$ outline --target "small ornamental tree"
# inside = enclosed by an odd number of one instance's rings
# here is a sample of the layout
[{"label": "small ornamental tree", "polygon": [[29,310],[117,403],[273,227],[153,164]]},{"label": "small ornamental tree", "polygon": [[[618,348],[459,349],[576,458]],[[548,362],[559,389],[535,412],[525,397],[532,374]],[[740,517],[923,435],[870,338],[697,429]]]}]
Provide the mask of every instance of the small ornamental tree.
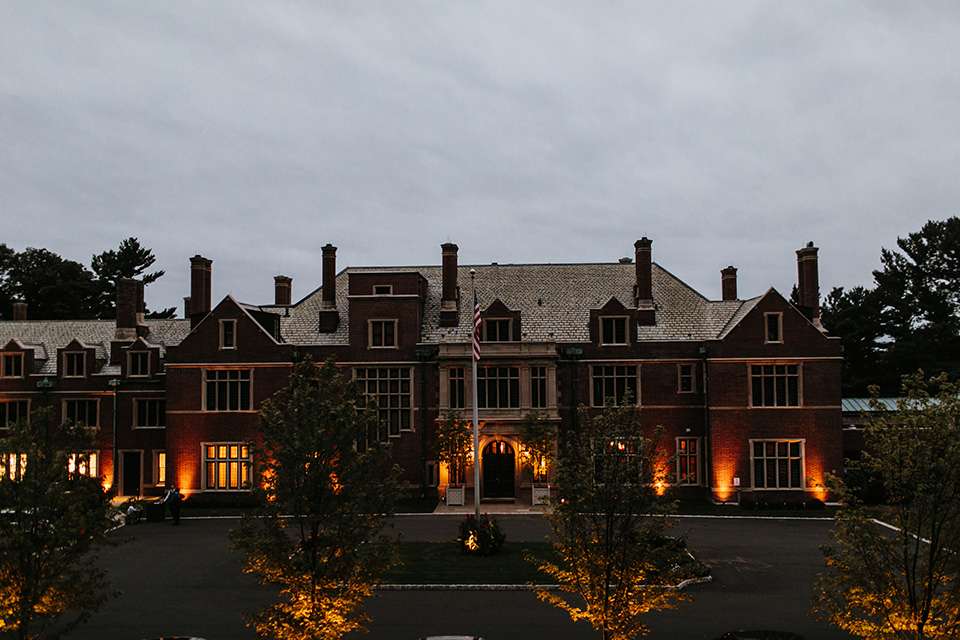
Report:
[{"label": "small ornamental tree", "polygon": [[255,447],[259,479],[252,492],[259,506],[252,515],[246,515],[231,535],[235,548],[245,551],[244,572],[257,574],[260,582],[280,585],[281,601],[248,618],[261,636],[302,640],[331,640],[358,629],[370,618],[360,608],[385,570],[397,561],[396,540],[385,534],[386,522],[402,492],[399,468],[385,469],[390,452],[387,443],[367,442],[368,434],[376,434],[379,420],[375,405],[367,400],[356,383],[345,383],[332,360],[319,367],[308,359],[296,364],[289,385],[262,405],[257,430],[262,443]]},{"label": "small ornamental tree", "polygon": [[865,429],[865,454],[860,467],[881,481],[888,500],[879,517],[893,528],[882,526],[858,499],[852,489],[835,480],[841,504],[832,533],[835,544],[822,548],[829,571],[818,576],[812,607],[815,616],[856,636],[880,640],[943,640],[960,637],[960,384],[948,382],[945,374],[926,382],[921,372],[906,378],[896,412],[884,412],[874,389],[873,412]]},{"label": "small ornamental tree", "polygon": [[675,601],[686,598],[679,591],[669,588],[676,577],[670,570],[684,545],[668,544],[665,532],[668,525],[665,515],[670,506],[658,495],[656,487],[661,486],[667,458],[660,448],[660,428],[648,436],[642,430],[637,406],[627,406],[630,400],[624,400],[624,406],[614,407],[609,400],[602,414],[591,419],[582,407],[579,420],[581,431],[568,433],[565,454],[558,459],[555,483],[559,499],[545,516],[551,525],[551,537],[558,563],[538,562],[540,569],[554,577],[559,584],[559,591],[537,590],[537,597],[567,611],[573,620],[586,620],[608,640],[626,639],[648,632],[639,617],[648,611],[675,607]]},{"label": "small ornamental tree", "polygon": [[464,420],[459,413],[448,413],[439,421],[437,431],[435,449],[438,461],[448,465],[448,476],[452,485],[463,484],[467,466],[472,450],[472,439],[471,422]]},{"label": "small ornamental tree", "polygon": [[534,483],[543,479],[548,465],[554,460],[556,441],[556,429],[546,418],[537,412],[526,414],[518,428],[518,434],[523,445],[526,456],[526,461],[532,472]]},{"label": "small ornamental tree", "polygon": [[[105,571],[97,566],[97,549],[119,543],[107,537],[119,515],[99,479],[83,473],[91,462],[87,451],[95,447],[93,431],[81,426],[60,423],[54,409],[42,408],[32,414],[29,421],[23,420],[9,425],[0,443],[0,506],[4,510],[0,522],[0,637],[21,640],[61,637],[86,620],[117,592],[110,589]],[[68,616],[62,625],[57,622],[66,612],[80,612],[77,616]]]}]

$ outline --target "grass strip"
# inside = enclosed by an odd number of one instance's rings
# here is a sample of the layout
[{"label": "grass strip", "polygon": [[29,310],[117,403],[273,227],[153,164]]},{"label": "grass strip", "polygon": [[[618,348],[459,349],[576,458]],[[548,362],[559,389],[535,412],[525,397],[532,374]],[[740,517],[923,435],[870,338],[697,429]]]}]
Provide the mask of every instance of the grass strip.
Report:
[{"label": "grass strip", "polygon": [[393,584],[503,584],[507,585],[552,582],[552,578],[538,571],[535,565],[524,560],[526,554],[554,561],[552,546],[545,542],[508,542],[499,554],[483,557],[462,554],[457,542],[403,542],[400,547],[400,557],[402,564],[391,569],[385,576],[385,582]]}]

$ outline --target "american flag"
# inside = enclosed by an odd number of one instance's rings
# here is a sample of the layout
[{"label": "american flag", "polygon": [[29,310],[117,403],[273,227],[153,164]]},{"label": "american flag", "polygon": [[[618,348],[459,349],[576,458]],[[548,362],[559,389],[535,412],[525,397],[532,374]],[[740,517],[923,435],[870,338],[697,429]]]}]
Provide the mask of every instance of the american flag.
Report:
[{"label": "american flag", "polygon": [[481,313],[479,303],[476,295],[476,291],[474,289],[474,319],[473,342],[473,359],[475,362],[480,360],[480,340],[481,318]]}]

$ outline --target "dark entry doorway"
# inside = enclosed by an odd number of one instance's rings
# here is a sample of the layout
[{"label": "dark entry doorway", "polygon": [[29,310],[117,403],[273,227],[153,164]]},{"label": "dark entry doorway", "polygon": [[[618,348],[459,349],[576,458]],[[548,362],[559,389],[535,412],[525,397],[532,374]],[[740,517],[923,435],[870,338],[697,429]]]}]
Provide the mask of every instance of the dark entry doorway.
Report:
[{"label": "dark entry doorway", "polygon": [[136,451],[134,452],[122,452],[122,475],[121,494],[125,496],[140,496],[141,464],[141,452]]},{"label": "dark entry doorway", "polygon": [[514,498],[515,466],[515,456],[513,448],[507,443],[502,441],[490,442],[483,450],[482,455],[483,479],[483,498]]}]

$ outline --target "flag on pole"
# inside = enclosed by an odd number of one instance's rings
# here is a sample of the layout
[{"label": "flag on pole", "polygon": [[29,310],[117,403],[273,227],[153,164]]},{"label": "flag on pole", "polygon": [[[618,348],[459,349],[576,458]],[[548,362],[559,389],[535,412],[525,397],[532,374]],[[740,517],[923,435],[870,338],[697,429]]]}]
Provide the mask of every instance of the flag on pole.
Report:
[{"label": "flag on pole", "polygon": [[474,363],[480,359],[480,340],[481,318],[481,313],[479,303],[476,295],[476,291],[474,289],[474,318],[473,341],[473,357]]}]

